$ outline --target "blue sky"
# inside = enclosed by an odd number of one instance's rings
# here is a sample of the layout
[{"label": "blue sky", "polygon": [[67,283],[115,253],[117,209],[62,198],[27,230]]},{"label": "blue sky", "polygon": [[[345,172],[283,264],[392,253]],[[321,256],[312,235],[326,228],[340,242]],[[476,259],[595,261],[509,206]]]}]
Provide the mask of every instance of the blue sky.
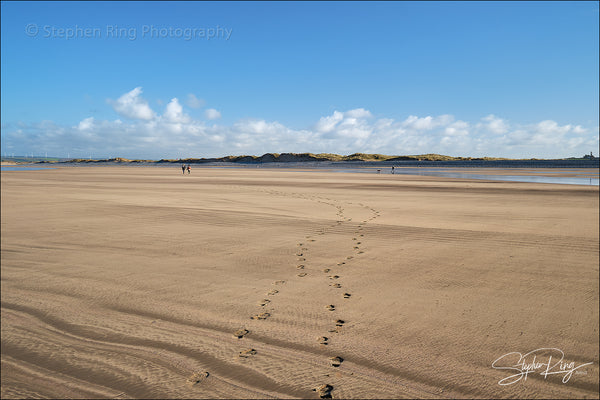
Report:
[{"label": "blue sky", "polygon": [[485,156],[554,158],[598,153],[599,44],[598,2],[169,2],[10,2],[1,2],[1,154],[146,158],[206,157],[274,152],[380,153],[394,155],[437,153],[458,156]]}]

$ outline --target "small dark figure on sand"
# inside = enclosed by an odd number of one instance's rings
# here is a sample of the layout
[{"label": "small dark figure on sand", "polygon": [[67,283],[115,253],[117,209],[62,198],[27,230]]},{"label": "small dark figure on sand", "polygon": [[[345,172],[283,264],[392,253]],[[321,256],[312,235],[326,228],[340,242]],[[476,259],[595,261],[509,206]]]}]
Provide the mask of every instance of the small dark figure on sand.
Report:
[{"label": "small dark figure on sand", "polygon": [[394,174],[394,166],[392,166],[391,169],[391,174]]},{"label": "small dark figure on sand", "polygon": [[182,173],[185,174],[186,166],[185,164],[182,164],[181,169],[182,167]]},{"label": "small dark figure on sand", "polygon": [[191,166],[192,165],[188,164],[187,169],[188,174],[192,173],[191,172]]}]

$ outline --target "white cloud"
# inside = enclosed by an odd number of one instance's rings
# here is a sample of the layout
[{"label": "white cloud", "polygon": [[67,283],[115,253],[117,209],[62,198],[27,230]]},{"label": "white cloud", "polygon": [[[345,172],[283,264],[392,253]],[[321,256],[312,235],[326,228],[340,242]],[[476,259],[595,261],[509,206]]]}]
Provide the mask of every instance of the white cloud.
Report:
[{"label": "white cloud", "polygon": [[371,118],[372,116],[371,112],[362,108],[358,108],[360,109],[356,109],[350,110],[344,113],[345,116],[351,118]]},{"label": "white cloud", "polygon": [[502,134],[506,133],[509,129],[508,124],[502,119],[497,117],[491,114],[481,119],[487,123],[478,125],[480,126],[484,125],[486,129],[493,133],[498,134]]},{"label": "white cloud", "polygon": [[410,115],[402,124],[409,129],[413,129],[421,131],[426,130],[431,130],[437,127],[449,124],[453,121],[453,117],[450,115],[443,115],[436,117],[427,116],[427,117],[420,118],[416,116]]},{"label": "white cloud", "polygon": [[[136,88],[111,103],[118,113],[130,119],[110,121],[86,118],[71,127],[61,126],[47,120],[33,125],[20,122],[11,124],[3,123],[2,134],[2,147],[15,152],[23,148],[22,154],[40,151],[58,155],[110,157],[145,158],[209,157],[233,154],[263,154],[267,152],[321,152],[347,154],[358,152],[398,155],[436,153],[460,156],[536,157],[541,158],[580,156],[591,151],[598,154],[598,128],[572,124],[561,125],[553,120],[547,120],[532,124],[517,124],[491,114],[472,122],[458,119],[451,115],[421,116],[410,115],[404,119],[375,118],[370,111],[362,108],[344,111],[336,111],[320,118],[308,129],[292,129],[279,122],[245,118],[230,125],[220,125],[189,117],[177,97],[170,100],[162,115],[156,115],[141,96],[141,88]],[[205,116],[208,120],[217,120],[221,113],[213,109],[206,109]]]},{"label": "white cloud", "polygon": [[525,139],[523,142],[528,142],[532,144],[544,146],[543,145],[559,146],[567,142],[564,139],[566,133],[571,130],[571,125],[560,126],[557,122],[550,120],[545,120],[531,126],[526,130]]},{"label": "white cloud", "polygon": [[536,129],[540,134],[555,135],[561,135],[567,132],[571,129],[571,125],[559,126],[557,122],[550,120],[542,121],[535,125]]},{"label": "white cloud", "polygon": [[341,121],[337,128],[337,136],[342,137],[350,138],[365,139],[369,137],[372,132],[372,128],[365,120],[356,118],[346,118],[342,121]]},{"label": "white cloud", "polygon": [[221,118],[221,113],[215,109],[211,108],[206,110],[205,111],[205,117],[210,120],[213,120]]},{"label": "white cloud", "polygon": [[92,128],[94,123],[94,119],[92,116],[81,121],[78,126],[78,129],[83,131],[88,130]]},{"label": "white cloud", "polygon": [[320,132],[327,133],[332,131],[340,121],[342,121],[344,114],[336,110],[331,116],[325,117],[321,117],[317,123],[315,129]]},{"label": "white cloud", "polygon": [[469,125],[467,122],[461,121],[457,121],[450,124],[445,128],[444,132],[449,136],[465,136],[469,135],[469,130],[468,132]]},{"label": "white cloud", "polygon": [[188,123],[192,120],[188,115],[183,113],[183,108],[180,104],[177,98],[173,98],[167,106],[163,116],[168,122],[175,123]]},{"label": "white cloud", "polygon": [[187,97],[187,105],[191,108],[195,109],[203,107],[205,105],[205,101],[202,99],[197,98],[195,95],[190,93]]},{"label": "white cloud", "polygon": [[371,112],[362,108],[342,112],[336,111],[331,115],[326,117],[322,117],[315,125],[315,131],[320,134],[316,140],[331,140],[344,138],[351,141],[345,144],[357,147],[365,145],[373,130],[372,125],[367,121],[372,118]]},{"label": "white cloud", "polygon": [[127,118],[133,119],[150,120],[156,116],[145,100],[140,97],[142,91],[142,87],[136,87],[135,89],[123,95],[115,101],[109,99],[109,102],[117,113]]}]

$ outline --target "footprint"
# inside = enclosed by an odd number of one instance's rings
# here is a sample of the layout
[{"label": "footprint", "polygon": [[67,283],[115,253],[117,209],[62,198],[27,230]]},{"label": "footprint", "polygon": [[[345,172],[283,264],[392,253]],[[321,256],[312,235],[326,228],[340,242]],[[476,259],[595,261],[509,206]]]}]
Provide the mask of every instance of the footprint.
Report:
[{"label": "footprint", "polygon": [[349,260],[353,258],[353,256],[347,256],[347,257],[345,258]]},{"label": "footprint", "polygon": [[320,344],[327,345],[329,340],[330,339],[324,336],[321,337],[317,338],[317,339]]},{"label": "footprint", "polygon": [[256,354],[257,352],[255,349],[251,348],[240,352],[239,355],[239,357],[247,358],[251,356]]},{"label": "footprint", "polygon": [[330,362],[331,366],[335,367],[339,367],[343,361],[343,358],[336,356],[337,357],[332,357],[330,358]]},{"label": "footprint", "polygon": [[243,328],[239,330],[234,333],[234,336],[238,338],[242,338],[250,332],[248,330]]},{"label": "footprint", "polygon": [[269,303],[270,303],[270,300],[266,299],[264,299],[260,301],[259,302],[258,304],[261,306],[264,306]]},{"label": "footprint", "polygon": [[197,372],[190,376],[187,380],[188,383],[192,385],[196,385],[196,384],[200,383],[210,376],[209,372],[205,371],[203,372]]},{"label": "footprint", "polygon": [[340,266],[346,264],[344,263],[346,262],[341,262],[336,265]]},{"label": "footprint", "polygon": [[336,326],[340,327],[344,325],[345,323],[345,321],[340,319],[336,320]]},{"label": "footprint", "polygon": [[326,268],[322,271],[325,273],[326,273],[330,272],[330,269],[328,268]]},{"label": "footprint", "polygon": [[360,245],[361,243],[362,242],[357,242],[357,245]]},{"label": "footprint", "polygon": [[279,280],[277,281],[276,281],[272,284],[277,285],[281,285],[285,283],[285,280]]},{"label": "footprint", "polygon": [[337,283],[331,283],[333,284],[328,285],[333,287],[336,288],[340,288],[342,287],[341,284]]},{"label": "footprint", "polygon": [[358,246],[354,246],[354,249],[359,249],[359,247]]},{"label": "footprint", "polygon": [[261,313],[251,317],[251,319],[259,320],[263,320],[268,318],[269,316],[270,318],[270,313],[266,312],[262,312],[264,313]]},{"label": "footprint", "polygon": [[278,293],[279,291],[277,289],[273,289],[271,290],[266,294],[269,295],[274,295]]},{"label": "footprint", "polygon": [[303,253],[297,253],[296,255],[300,257],[303,256]]},{"label": "footprint", "polygon": [[298,265],[297,268],[298,269],[304,269],[305,267],[305,266],[301,264],[302,265]]},{"label": "footprint", "polygon": [[345,297],[346,299],[351,297],[351,294],[347,293],[344,293],[343,295],[344,299]]},{"label": "footprint", "polygon": [[333,305],[327,305],[325,308],[329,311],[335,311],[335,306]]},{"label": "footprint", "polygon": [[302,277],[306,276],[308,274],[304,272],[297,274],[297,276]]},{"label": "footprint", "polygon": [[333,275],[329,276],[329,279],[337,279],[340,277],[337,275]]},{"label": "footprint", "polygon": [[360,251],[356,254],[362,254],[365,252],[361,250],[362,251]]},{"label": "footprint", "polygon": [[324,384],[312,389],[314,392],[315,390],[320,397],[320,398],[324,399],[328,399],[332,398],[331,392],[334,388],[330,385],[328,384]]}]

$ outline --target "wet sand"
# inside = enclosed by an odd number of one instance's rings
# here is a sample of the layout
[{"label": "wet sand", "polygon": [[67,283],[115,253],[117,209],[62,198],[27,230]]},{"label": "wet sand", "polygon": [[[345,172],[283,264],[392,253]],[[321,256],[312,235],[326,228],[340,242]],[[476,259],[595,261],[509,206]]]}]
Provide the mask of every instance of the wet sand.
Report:
[{"label": "wet sand", "polygon": [[[45,397],[64,398],[314,398],[331,395],[335,398],[598,398],[599,207],[598,187],[469,180],[416,176],[316,173],[288,170],[196,169],[182,177],[180,168],[123,167],[72,167],[41,171],[2,171],[1,194],[1,398]],[[572,368],[587,362],[563,384],[564,373],[541,377],[539,368],[512,386],[498,383],[516,372],[492,368],[493,361],[510,352],[526,353],[544,347],[560,349]]]},{"label": "wet sand", "polygon": [[[438,169],[450,172],[456,172],[477,174],[484,175],[499,175],[497,176],[508,175],[534,176],[553,177],[569,177],[598,178],[599,174],[598,169],[594,168],[465,168],[439,167]],[[399,171],[404,167],[398,167]]]}]

